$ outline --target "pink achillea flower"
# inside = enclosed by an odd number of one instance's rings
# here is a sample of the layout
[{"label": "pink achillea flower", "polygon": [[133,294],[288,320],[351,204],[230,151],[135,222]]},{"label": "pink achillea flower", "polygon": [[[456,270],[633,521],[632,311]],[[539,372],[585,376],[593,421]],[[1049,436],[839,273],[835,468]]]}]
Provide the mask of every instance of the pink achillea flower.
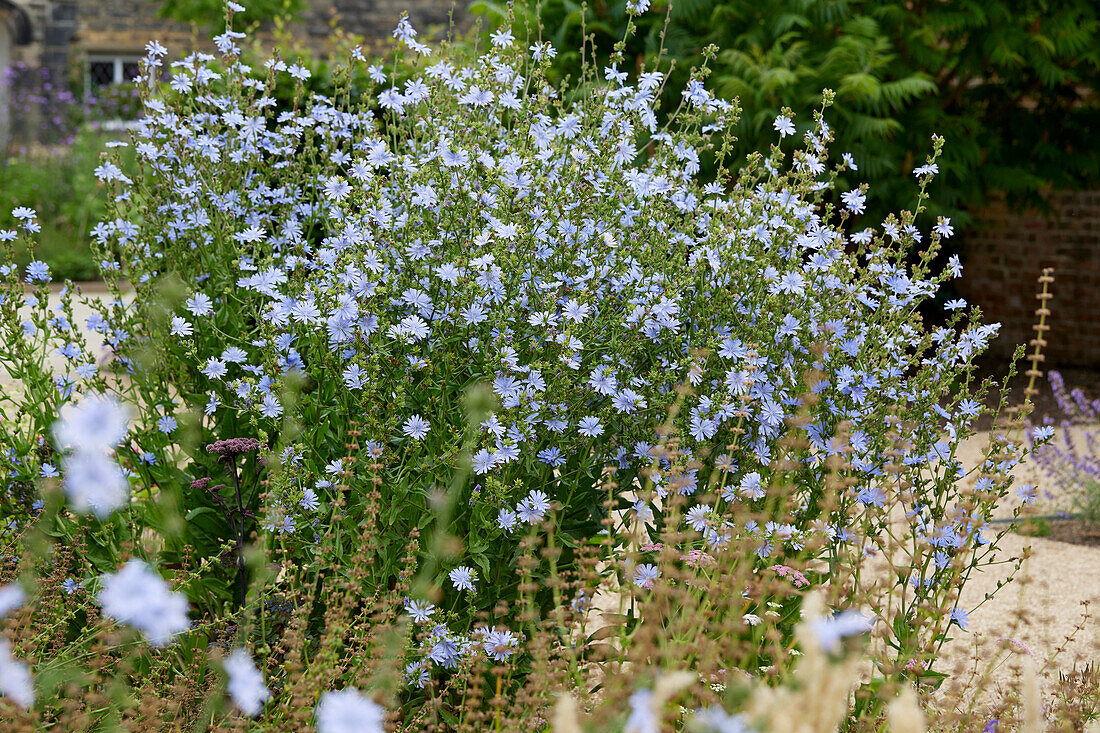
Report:
[{"label": "pink achillea flower", "polygon": [[785,565],[778,564],[770,566],[769,570],[771,570],[781,577],[788,577],[794,585],[799,588],[809,585],[808,581],[802,573]]},{"label": "pink achillea flower", "polygon": [[655,552],[661,552],[664,547],[663,543],[648,543],[643,545],[639,547],[639,551],[644,552],[654,551]]},{"label": "pink achillea flower", "polygon": [[904,665],[904,670],[919,674],[928,669],[929,664],[929,660],[911,659]]},{"label": "pink achillea flower", "polygon": [[687,566],[697,568],[714,566],[717,562],[715,558],[704,551],[700,550],[692,550],[686,554],[681,556],[681,559]]},{"label": "pink achillea flower", "polygon": [[997,641],[1005,642],[1013,647],[1020,652],[1031,656],[1033,654],[1029,647],[1023,642],[1013,638],[1001,637]]},{"label": "pink achillea flower", "polygon": [[261,447],[261,443],[255,438],[232,438],[221,440],[207,446],[206,449],[208,453],[216,454],[225,458],[246,454],[257,450]]}]

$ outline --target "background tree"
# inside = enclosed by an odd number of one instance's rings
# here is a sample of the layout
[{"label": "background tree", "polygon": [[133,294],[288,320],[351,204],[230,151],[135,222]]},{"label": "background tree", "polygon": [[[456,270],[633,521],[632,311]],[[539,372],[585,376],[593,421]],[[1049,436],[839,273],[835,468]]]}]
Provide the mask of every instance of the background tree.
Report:
[{"label": "background tree", "polygon": [[[224,26],[225,10],[225,0],[162,0],[159,15],[185,23],[193,23],[206,30],[218,29]],[[235,26],[244,27],[267,21],[288,21],[296,19],[304,8],[304,0],[249,0],[238,4],[245,9],[234,12]]]},{"label": "background tree", "polygon": [[[970,220],[968,213],[998,192],[1007,195],[1010,205],[1044,208],[1043,189],[1080,187],[1096,181],[1100,165],[1098,77],[1100,70],[1100,5],[1090,0],[718,0],[659,0],[634,21],[638,30],[627,40],[625,53],[636,65],[669,70],[681,82],[709,43],[721,48],[707,84],[725,97],[738,97],[744,111],[736,133],[738,154],[763,149],[776,137],[771,124],[784,106],[794,109],[801,132],[825,87],[838,92],[828,118],[836,133],[833,155],[851,152],[860,169],[841,184],[871,183],[867,219],[913,204],[916,188],[907,174],[924,159],[913,152],[930,149],[933,132],[948,139],[932,193],[931,213],[952,216],[957,226]],[[601,67],[627,28],[626,3],[596,0],[590,5],[568,0],[543,0],[539,9],[546,38],[556,43],[559,73],[577,75],[582,24],[591,38]],[[668,83],[665,88],[665,110],[679,104],[680,83]],[[474,8],[492,14],[494,7],[482,2]]]}]

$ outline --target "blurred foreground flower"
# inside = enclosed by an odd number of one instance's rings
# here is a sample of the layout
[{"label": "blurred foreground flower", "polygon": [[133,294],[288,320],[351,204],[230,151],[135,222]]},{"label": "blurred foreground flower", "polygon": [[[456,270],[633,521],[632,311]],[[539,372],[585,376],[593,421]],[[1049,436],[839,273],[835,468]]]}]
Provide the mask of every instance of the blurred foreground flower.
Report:
[{"label": "blurred foreground flower", "polygon": [[810,622],[810,629],[823,650],[831,653],[837,649],[841,640],[846,637],[861,634],[868,631],[872,628],[872,621],[858,611],[848,610],[830,617],[815,619]]},{"label": "blurred foreground flower", "polygon": [[21,586],[16,583],[13,583],[0,588],[0,619],[4,618],[12,611],[20,607],[26,600],[26,596]]},{"label": "blurred foreground flower", "polygon": [[189,628],[187,599],[183,594],[172,592],[165,581],[146,563],[138,559],[131,559],[119,572],[103,576],[103,587],[97,597],[104,613],[121,623],[132,625],[143,633],[152,645],[161,646],[169,642],[172,636]]},{"label": "blurred foreground flower", "polygon": [[61,409],[58,420],[53,427],[53,435],[58,446],[64,449],[83,451],[109,451],[119,444],[125,437],[129,428],[130,411],[111,397],[98,394],[86,395],[79,404],[68,403]]},{"label": "blurred foreground flower", "polygon": [[22,707],[29,708],[33,705],[34,697],[32,678],[26,665],[12,658],[10,644],[6,639],[0,638],[0,694],[6,696]]},{"label": "blurred foreground flower", "polygon": [[243,649],[236,649],[223,663],[228,679],[227,690],[234,702],[246,715],[256,716],[262,708],[263,702],[271,697],[270,691],[265,685],[262,673],[257,669],[249,653]]},{"label": "blurred foreground flower", "polygon": [[94,394],[85,396],[78,405],[67,404],[60,410],[60,417],[53,427],[53,436],[59,448],[72,451],[65,464],[64,488],[73,509],[81,513],[93,512],[101,520],[125,504],[129,495],[129,483],[121,470],[108,453],[124,439],[129,429],[130,411],[111,397]]},{"label": "blurred foreground flower", "polygon": [[317,726],[318,733],[382,733],[384,712],[383,708],[363,695],[356,688],[349,688],[344,690],[327,692],[322,695],[316,708]]}]

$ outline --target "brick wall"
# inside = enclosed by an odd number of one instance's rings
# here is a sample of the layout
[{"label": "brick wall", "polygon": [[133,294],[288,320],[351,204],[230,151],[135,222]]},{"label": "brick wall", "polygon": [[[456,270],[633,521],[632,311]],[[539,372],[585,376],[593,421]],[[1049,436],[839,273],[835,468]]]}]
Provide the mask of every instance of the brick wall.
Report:
[{"label": "brick wall", "polygon": [[1008,357],[1018,343],[1027,343],[1034,335],[1031,327],[1035,320],[1037,279],[1043,267],[1055,267],[1048,342],[1046,366],[1100,367],[1100,191],[1055,192],[1049,197],[1056,214],[1051,218],[1037,213],[1012,213],[1001,202],[976,215],[976,224],[964,235],[962,255],[965,268],[960,289],[966,299],[982,308],[987,322],[1002,322],[1001,333],[991,348],[991,356]]}]

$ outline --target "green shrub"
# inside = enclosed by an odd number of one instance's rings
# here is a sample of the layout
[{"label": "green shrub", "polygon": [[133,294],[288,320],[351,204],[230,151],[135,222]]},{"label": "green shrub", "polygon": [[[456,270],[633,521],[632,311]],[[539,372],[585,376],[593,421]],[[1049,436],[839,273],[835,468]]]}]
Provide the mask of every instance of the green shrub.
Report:
[{"label": "green shrub", "polygon": [[[967,223],[971,212],[997,194],[1007,194],[1010,204],[1041,206],[1044,189],[1091,186],[1100,174],[1100,149],[1094,133],[1100,118],[1100,6],[1090,0],[1051,3],[1035,2],[930,3],[895,0],[658,0],[641,16],[628,15],[629,2],[578,3],[571,0],[545,0],[536,4],[547,36],[563,51],[555,68],[559,76],[576,75],[581,28],[593,37],[592,52],[602,65],[622,39],[626,67],[671,69],[674,82],[665,87],[664,110],[680,104],[679,89],[710,43],[721,49],[706,85],[724,98],[737,99],[744,112],[732,132],[738,158],[767,148],[773,135],[772,122],[785,106],[807,121],[823,87],[837,90],[831,117],[838,149],[850,153],[860,170],[840,175],[842,186],[869,183],[868,221],[878,224],[887,213],[913,206],[914,193],[906,178],[922,161],[913,155],[936,133],[951,141],[938,161],[941,173],[930,187],[929,211]],[[491,3],[473,4],[497,22],[505,16]]]}]

